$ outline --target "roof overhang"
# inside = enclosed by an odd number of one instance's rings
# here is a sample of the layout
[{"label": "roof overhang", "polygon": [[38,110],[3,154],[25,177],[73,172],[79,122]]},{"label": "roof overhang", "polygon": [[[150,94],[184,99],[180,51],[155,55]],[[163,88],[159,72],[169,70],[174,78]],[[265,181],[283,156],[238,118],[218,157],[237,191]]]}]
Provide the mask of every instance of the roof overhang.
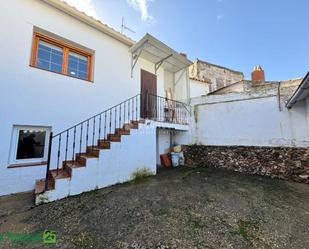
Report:
[{"label": "roof overhang", "polygon": [[286,105],[287,108],[291,108],[298,102],[306,99],[309,95],[309,72],[308,72],[301,83],[296,90],[292,96],[288,101]]},{"label": "roof overhang", "polygon": [[155,65],[155,72],[162,66],[166,70],[174,73],[179,71],[190,66],[193,62],[189,60],[184,56],[169,47],[165,44],[149,34],[146,34],[143,38],[134,45],[129,50],[132,54],[133,63],[132,68],[134,68],[135,64],[139,57],[151,62]]},{"label": "roof overhang", "polygon": [[66,3],[65,1],[61,0],[41,0],[44,2],[58,9],[71,16],[100,31],[108,35],[125,44],[129,46],[132,46],[135,42],[131,39],[129,38],[117,31],[105,24],[93,18],[71,6]]}]

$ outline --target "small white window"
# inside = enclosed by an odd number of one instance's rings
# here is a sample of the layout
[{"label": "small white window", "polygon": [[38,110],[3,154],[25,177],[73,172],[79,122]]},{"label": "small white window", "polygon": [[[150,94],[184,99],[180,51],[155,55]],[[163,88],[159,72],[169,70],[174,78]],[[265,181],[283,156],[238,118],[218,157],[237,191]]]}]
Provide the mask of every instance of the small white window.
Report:
[{"label": "small white window", "polygon": [[12,143],[10,161],[11,164],[28,163],[40,163],[46,162],[47,158],[48,145],[49,141],[49,137],[51,129],[49,127],[29,126],[14,126],[13,129]]}]

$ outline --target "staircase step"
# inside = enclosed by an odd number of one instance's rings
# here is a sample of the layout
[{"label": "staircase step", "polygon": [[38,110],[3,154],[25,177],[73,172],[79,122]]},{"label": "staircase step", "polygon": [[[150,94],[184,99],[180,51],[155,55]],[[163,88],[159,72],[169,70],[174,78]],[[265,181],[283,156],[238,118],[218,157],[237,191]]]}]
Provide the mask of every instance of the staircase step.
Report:
[{"label": "staircase step", "polygon": [[81,165],[84,166],[86,166],[86,158],[81,156],[82,155],[77,154],[76,157],[76,162]]},{"label": "staircase step", "polygon": [[145,119],[140,119],[138,122],[142,124],[145,124]]},{"label": "staircase step", "polygon": [[117,128],[115,133],[118,135],[130,135],[130,130],[129,129],[125,129]]},{"label": "staircase step", "polygon": [[130,123],[126,123],[123,125],[123,129],[127,130],[134,129],[138,129],[138,126],[139,122],[137,121],[131,121]]},{"label": "staircase step", "polygon": [[65,165],[74,163],[74,160],[66,160],[68,161],[63,161],[62,163],[62,167],[66,166]]},{"label": "staircase step", "polygon": [[[35,194],[39,194],[44,192],[45,190],[45,179],[39,179],[41,180],[37,180],[35,186]],[[48,182],[48,190],[53,190],[55,188],[55,184],[53,179],[49,179]]]},{"label": "staircase step", "polygon": [[72,168],[68,166],[70,164],[68,163],[64,165],[63,168],[67,173],[68,171],[69,176],[72,177]]},{"label": "staircase step", "polygon": [[139,125],[138,121],[131,121],[131,125],[130,123],[132,129],[138,129]]},{"label": "staircase step", "polygon": [[131,127],[133,126],[129,123],[126,123],[123,125],[123,129],[127,130],[134,129],[136,129]]},{"label": "staircase step", "polygon": [[108,140],[112,142],[121,142],[121,135],[113,134],[108,134],[107,137]]},{"label": "staircase step", "polygon": [[70,178],[70,173],[64,168],[62,168],[58,170],[58,174],[57,171],[57,169],[53,170],[49,170],[51,171],[49,172],[53,179],[59,179]]},{"label": "staircase step", "polygon": [[87,154],[92,155],[95,157],[99,157],[99,155],[100,151],[98,147],[94,146],[88,146],[86,150]]},{"label": "staircase step", "polygon": [[70,163],[68,163],[64,166],[66,167],[73,168],[78,168],[85,167],[85,165],[78,163],[80,162],[74,161]]},{"label": "staircase step", "polygon": [[101,149],[110,149],[110,142],[104,139],[100,139],[99,141],[98,139],[98,148]]},{"label": "staircase step", "polygon": [[97,153],[89,153],[85,152],[87,153],[80,153],[77,155],[85,159],[90,158],[98,158],[99,156],[95,154]]},{"label": "staircase step", "polygon": [[70,177],[72,177],[72,169],[75,168],[81,168],[86,166],[79,163],[76,161],[67,161],[63,166],[64,170],[68,172]]}]

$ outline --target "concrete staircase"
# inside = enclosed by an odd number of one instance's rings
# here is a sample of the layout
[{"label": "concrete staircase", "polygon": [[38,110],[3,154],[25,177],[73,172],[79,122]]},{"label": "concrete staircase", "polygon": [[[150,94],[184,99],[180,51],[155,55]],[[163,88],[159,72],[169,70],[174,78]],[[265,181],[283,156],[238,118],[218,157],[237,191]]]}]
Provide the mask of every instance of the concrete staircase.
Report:
[{"label": "concrete staircase", "polygon": [[35,204],[37,205],[57,200],[74,195],[123,182],[128,181],[132,178],[132,174],[138,170],[146,168],[154,174],[156,173],[156,126],[152,125],[151,121],[139,120],[124,124],[122,128],[115,129],[115,133],[107,135],[107,139],[98,139],[96,146],[87,146],[84,152],[75,154],[75,160],[62,161],[62,168],[48,170],[48,189],[45,190],[46,179],[37,180],[35,188]]}]

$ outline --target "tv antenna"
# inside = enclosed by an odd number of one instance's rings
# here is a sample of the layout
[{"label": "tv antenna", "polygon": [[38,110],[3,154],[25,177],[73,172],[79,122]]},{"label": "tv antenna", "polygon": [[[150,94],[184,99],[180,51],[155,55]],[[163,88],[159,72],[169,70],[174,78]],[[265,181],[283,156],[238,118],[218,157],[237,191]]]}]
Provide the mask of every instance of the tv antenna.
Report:
[{"label": "tv antenna", "polygon": [[134,34],[136,34],[134,33],[136,32],[127,26],[126,25],[124,17],[122,17],[122,18],[121,33],[124,34],[124,31],[127,30]]}]

